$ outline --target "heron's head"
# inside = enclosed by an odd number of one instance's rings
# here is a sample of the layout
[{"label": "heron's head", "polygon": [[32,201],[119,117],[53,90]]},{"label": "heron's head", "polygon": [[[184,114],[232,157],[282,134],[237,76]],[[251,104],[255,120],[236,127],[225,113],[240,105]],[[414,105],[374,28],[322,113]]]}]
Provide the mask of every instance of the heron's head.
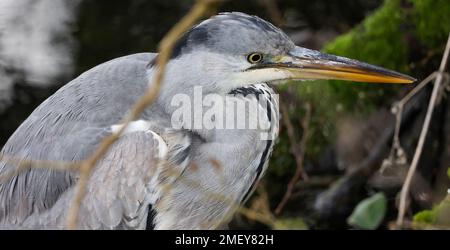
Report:
[{"label": "heron's head", "polygon": [[222,13],[204,21],[187,32],[174,49],[169,67],[178,78],[182,79],[197,78],[189,79],[199,85],[206,85],[218,92],[226,92],[236,88],[258,83],[276,83],[288,80],[334,79],[364,82],[402,83],[410,83],[416,80],[405,75],[373,65],[296,46],[284,32],[271,24],[255,16],[251,16],[241,13]]}]

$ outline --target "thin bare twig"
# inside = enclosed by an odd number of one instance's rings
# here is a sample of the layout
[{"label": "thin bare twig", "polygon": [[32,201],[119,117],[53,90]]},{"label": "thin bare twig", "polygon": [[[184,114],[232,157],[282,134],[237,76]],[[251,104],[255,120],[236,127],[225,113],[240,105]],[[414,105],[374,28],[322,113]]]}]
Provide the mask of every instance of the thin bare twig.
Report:
[{"label": "thin bare twig", "polygon": [[434,72],[426,78],[416,86],[405,96],[399,101],[393,104],[391,111],[395,116],[395,127],[393,137],[393,141],[388,158],[383,161],[381,168],[381,172],[383,172],[394,165],[408,165],[406,154],[400,142],[400,132],[402,120],[403,113],[405,105],[426,86],[430,82],[436,78],[437,72]]},{"label": "thin bare twig", "polygon": [[80,168],[80,177],[77,183],[75,196],[70,207],[67,219],[67,225],[69,229],[75,229],[81,204],[85,194],[87,184],[92,171],[96,164],[112,145],[120,136],[127,127],[130,122],[138,118],[147,106],[151,105],[156,99],[160,91],[164,76],[166,65],[170,58],[173,49],[179,37],[191,27],[195,22],[213,9],[222,0],[197,0],[190,12],[177,23],[162,40],[159,47],[159,53],[156,60],[157,66],[154,82],[152,86],[138,102],[134,106],[132,111],[124,118],[123,125],[119,131],[104,139],[93,155],[83,162]]},{"label": "thin bare twig", "polygon": [[421,82],[414,88],[404,97],[399,101],[394,104],[392,108],[392,113],[394,113],[396,117],[395,129],[394,133],[393,142],[393,146],[390,153],[390,159],[391,161],[394,157],[394,153],[397,151],[402,149],[401,148],[399,137],[400,130],[402,118],[404,107],[411,99],[413,97],[418,93],[430,82],[436,78],[438,72],[434,72],[431,74]]},{"label": "thin bare twig", "polygon": [[404,97],[399,101],[395,103],[392,108],[392,112],[396,117],[394,134],[392,146],[389,155],[388,159],[385,160],[381,169],[381,171],[384,171],[385,167],[391,166],[395,163],[407,164],[406,155],[401,145],[400,140],[400,131],[403,113],[405,105],[417,94],[430,82],[437,76],[437,72],[434,72],[426,78],[415,87]]},{"label": "thin bare twig", "polygon": [[410,101],[410,99],[423,89],[428,83],[435,79],[438,74],[438,72],[434,72],[431,74],[421,82],[395,105],[397,106],[401,106],[403,107],[406,103]]},{"label": "thin bare twig", "polygon": [[404,183],[401,191],[400,198],[400,202],[397,220],[397,224],[399,227],[403,225],[403,223],[406,207],[406,201],[409,191],[412,179],[416,170],[423,148],[423,147],[429,127],[432,115],[441,85],[443,81],[444,77],[444,72],[447,66],[450,50],[450,33],[449,36],[443,57],[441,63],[440,67],[435,80],[433,89],[429,103],[426,115],[421,132],[419,139],[411,165],[409,169]]},{"label": "thin bare twig", "polygon": [[10,179],[15,176],[19,175],[19,174],[32,168],[41,169],[61,170],[59,171],[68,170],[77,170],[81,164],[77,163],[73,163],[58,161],[31,160],[14,157],[2,154],[4,155],[0,155],[0,160],[9,164],[16,166],[14,170],[9,171],[0,175],[0,184]]},{"label": "thin bare twig", "polygon": [[280,106],[283,116],[283,120],[287,130],[287,132],[290,140],[292,155],[293,153],[296,161],[296,170],[293,176],[288,184],[286,192],[278,205],[275,210],[275,214],[279,215],[290,198],[294,190],[296,184],[301,177],[307,181],[308,178],[303,168],[304,157],[306,144],[309,133],[309,126],[311,114],[311,108],[309,104],[306,105],[306,111],[305,116],[302,121],[303,134],[299,145],[295,140],[295,136],[293,127],[291,122],[289,119],[287,107],[280,101]]}]

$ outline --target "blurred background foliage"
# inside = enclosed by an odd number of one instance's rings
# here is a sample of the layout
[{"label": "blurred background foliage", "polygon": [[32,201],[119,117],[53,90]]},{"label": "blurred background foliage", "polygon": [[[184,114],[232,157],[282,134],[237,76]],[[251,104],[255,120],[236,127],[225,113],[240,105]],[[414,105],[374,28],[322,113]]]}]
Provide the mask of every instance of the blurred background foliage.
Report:
[{"label": "blurred background foliage", "polygon": [[[350,215],[354,218],[364,218],[368,216],[355,214],[358,203],[376,200],[378,191],[384,193],[380,202],[387,201],[386,208],[369,218],[381,219],[374,228],[387,228],[397,213],[397,197],[408,166],[394,166],[387,176],[378,170],[387,156],[392,141],[381,143],[383,150],[375,150],[380,141],[394,127],[394,118],[390,112],[391,105],[415,86],[403,86],[345,83],[334,81],[318,81],[286,85],[279,88],[281,99],[286,108],[295,133],[293,137],[286,132],[286,125],[282,126],[280,137],[272,157],[269,170],[259,188],[247,205],[254,207],[264,201],[264,212],[277,219],[274,228],[283,229],[329,228],[337,229],[354,227],[347,223]],[[450,28],[450,2],[446,0],[353,0],[346,1],[305,0],[236,0],[224,2],[219,11],[239,11],[257,15],[281,27],[298,45],[360,60],[409,74],[419,79],[423,79],[438,68]],[[0,144],[3,144],[34,108],[61,86],[81,73],[98,64],[117,57],[133,53],[155,51],[159,40],[192,6],[193,0],[176,1],[172,0],[95,0],[54,0],[4,0],[12,6],[16,3],[28,4],[31,13],[43,11],[38,19],[25,20],[25,32],[36,30],[49,37],[50,48],[63,44],[72,64],[57,73],[41,80],[43,84],[35,84],[27,74],[26,64],[17,63],[13,55],[1,54],[10,48],[2,40],[8,39],[9,33],[0,31],[0,80],[9,79],[13,84],[1,87],[0,104]],[[450,102],[444,96],[435,111],[423,154],[410,196],[408,217],[425,210],[415,216],[415,221],[431,224],[437,223],[433,211],[442,210],[439,204],[445,197],[450,184],[446,172],[450,164]],[[430,88],[426,88],[411,104],[410,112],[406,113],[400,140],[405,150],[407,163],[411,160],[426,109]],[[286,204],[275,213],[298,164],[298,151],[293,150],[293,143],[299,143],[306,134],[301,179],[295,182],[295,187]],[[267,226],[237,214],[230,228],[266,228]],[[55,16],[61,9],[37,7],[53,2],[72,15],[71,20]],[[25,14],[12,8],[7,14],[13,20],[22,20]],[[360,165],[373,154],[377,154],[368,172]],[[56,29],[44,29],[52,22],[61,22],[64,28]],[[25,48],[29,54],[39,50],[33,48]],[[310,120],[304,121],[307,111],[311,113]],[[355,178],[350,174],[359,173]],[[14,46],[22,46],[19,41]]]}]

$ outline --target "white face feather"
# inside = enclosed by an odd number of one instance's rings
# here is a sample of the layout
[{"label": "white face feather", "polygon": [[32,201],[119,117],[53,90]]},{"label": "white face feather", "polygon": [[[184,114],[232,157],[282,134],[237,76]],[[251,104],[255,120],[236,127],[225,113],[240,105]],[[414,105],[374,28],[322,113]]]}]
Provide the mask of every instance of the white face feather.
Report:
[{"label": "white face feather", "polygon": [[287,71],[281,69],[275,68],[263,68],[259,69],[256,69],[248,71],[245,71],[234,74],[230,80],[230,82],[233,86],[233,88],[237,88],[255,84],[264,83],[268,83],[276,81],[288,79],[292,77],[292,74]]},{"label": "white face feather", "polygon": [[[201,86],[206,93],[226,94],[234,89],[256,84],[265,83],[292,78],[292,74],[282,69],[276,68],[266,68],[247,70],[254,65],[248,62],[246,54],[238,55],[221,54],[209,51],[206,49],[202,49],[193,53],[187,54],[169,63],[166,73],[162,91],[162,95],[166,98],[180,91],[180,86],[183,86],[183,90],[197,86]],[[151,77],[149,82],[153,83],[153,77]]]}]

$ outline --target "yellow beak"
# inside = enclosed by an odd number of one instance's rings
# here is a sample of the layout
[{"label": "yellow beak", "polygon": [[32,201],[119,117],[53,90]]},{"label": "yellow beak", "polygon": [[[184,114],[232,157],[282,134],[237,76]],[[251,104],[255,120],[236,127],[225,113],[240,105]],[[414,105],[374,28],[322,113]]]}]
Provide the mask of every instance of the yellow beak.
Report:
[{"label": "yellow beak", "polygon": [[277,59],[276,61],[267,61],[252,68],[275,68],[282,71],[287,75],[286,79],[299,80],[326,79],[346,80],[360,82],[385,83],[394,83],[405,84],[414,82],[416,79],[406,75],[380,67],[354,60],[342,57],[326,54],[320,52],[299,47],[298,46],[287,55]]}]

